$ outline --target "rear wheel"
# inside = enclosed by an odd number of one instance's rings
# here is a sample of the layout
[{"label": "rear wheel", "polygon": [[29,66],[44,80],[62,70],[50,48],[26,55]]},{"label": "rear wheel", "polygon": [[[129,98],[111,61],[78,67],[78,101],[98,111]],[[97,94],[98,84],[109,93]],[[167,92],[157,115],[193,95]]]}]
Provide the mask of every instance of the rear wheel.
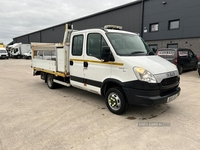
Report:
[{"label": "rear wheel", "polygon": [[121,88],[117,87],[113,87],[115,88],[111,88],[107,91],[106,96],[106,104],[108,109],[113,113],[119,115],[124,113],[125,112],[128,105],[126,101],[125,97]]},{"label": "rear wheel", "polygon": [[47,85],[50,89],[54,89],[56,87],[56,83],[53,82],[54,76],[52,74],[48,74],[47,77]]}]

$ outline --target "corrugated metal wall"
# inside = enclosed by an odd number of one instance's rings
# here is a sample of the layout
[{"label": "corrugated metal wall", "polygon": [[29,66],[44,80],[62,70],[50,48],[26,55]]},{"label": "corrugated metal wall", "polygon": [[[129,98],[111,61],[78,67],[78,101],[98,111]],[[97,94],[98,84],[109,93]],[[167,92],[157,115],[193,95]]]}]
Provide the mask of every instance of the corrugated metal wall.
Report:
[{"label": "corrugated metal wall", "polygon": [[63,25],[58,26],[54,27],[41,31],[41,42],[42,42],[49,43],[47,42],[54,43],[61,43],[63,41],[65,26]]},{"label": "corrugated metal wall", "polygon": [[122,8],[116,10],[103,13],[87,18],[86,18],[72,22],[74,26],[74,28],[78,30],[92,28],[99,28],[104,26],[105,25],[111,24],[123,26],[123,30],[126,30],[139,33],[141,32],[141,23],[142,19],[141,8],[141,3],[137,3],[137,4],[132,5]]},{"label": "corrugated metal wall", "polygon": [[37,33],[30,34],[29,37],[29,43],[30,41],[33,42],[41,42],[41,35],[40,34],[42,33],[38,32],[35,32]]},{"label": "corrugated metal wall", "polygon": [[22,42],[24,44],[28,44],[29,42],[29,35],[26,35],[16,38],[13,39],[13,42],[16,43]]}]

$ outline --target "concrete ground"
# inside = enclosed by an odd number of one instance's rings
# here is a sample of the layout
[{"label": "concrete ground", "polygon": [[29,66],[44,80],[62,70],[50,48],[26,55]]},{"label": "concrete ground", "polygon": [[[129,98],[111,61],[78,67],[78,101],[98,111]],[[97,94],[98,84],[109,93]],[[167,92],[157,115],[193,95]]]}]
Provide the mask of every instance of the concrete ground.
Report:
[{"label": "concrete ground", "polygon": [[44,82],[39,76],[32,76],[31,61],[20,59],[11,59],[7,60],[0,60],[0,150],[91,150],[199,150],[200,146],[200,78],[197,71],[186,72],[181,75],[181,94],[177,99],[168,104],[151,107],[145,107],[131,106],[125,114],[120,116],[110,113],[106,107],[104,100],[101,96],[90,93],[74,88],[63,87],[55,90],[50,90]]}]

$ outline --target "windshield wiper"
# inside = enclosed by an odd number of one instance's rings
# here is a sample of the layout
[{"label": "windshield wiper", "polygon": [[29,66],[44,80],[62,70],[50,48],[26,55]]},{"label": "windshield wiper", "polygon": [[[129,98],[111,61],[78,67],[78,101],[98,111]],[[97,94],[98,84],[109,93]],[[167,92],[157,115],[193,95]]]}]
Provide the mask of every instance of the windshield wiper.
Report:
[{"label": "windshield wiper", "polygon": [[135,51],[133,52],[129,55],[139,54],[140,53],[144,53],[144,51]]}]

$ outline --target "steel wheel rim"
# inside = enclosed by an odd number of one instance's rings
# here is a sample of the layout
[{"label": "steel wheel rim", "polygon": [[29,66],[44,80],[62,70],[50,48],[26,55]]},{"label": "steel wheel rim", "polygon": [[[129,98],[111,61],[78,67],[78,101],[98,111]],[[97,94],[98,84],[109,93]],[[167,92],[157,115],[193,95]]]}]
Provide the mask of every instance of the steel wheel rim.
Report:
[{"label": "steel wheel rim", "polygon": [[109,94],[108,99],[108,104],[110,108],[116,111],[120,109],[121,107],[121,100],[119,96],[117,95],[119,94],[117,94],[113,92]]}]

